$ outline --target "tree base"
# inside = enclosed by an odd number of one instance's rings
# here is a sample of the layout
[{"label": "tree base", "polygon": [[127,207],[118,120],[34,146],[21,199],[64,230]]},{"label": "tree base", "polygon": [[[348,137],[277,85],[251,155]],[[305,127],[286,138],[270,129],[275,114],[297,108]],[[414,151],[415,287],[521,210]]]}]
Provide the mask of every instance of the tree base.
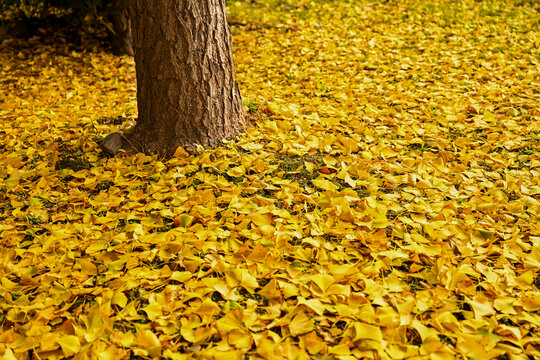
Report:
[{"label": "tree base", "polygon": [[109,157],[114,157],[120,150],[124,150],[129,155],[134,155],[138,153],[152,154],[167,157],[171,157],[175,154],[177,149],[180,147],[187,153],[195,155],[200,154],[200,147],[188,144],[188,145],[172,147],[164,149],[162,144],[158,141],[156,144],[148,143],[144,143],[133,133],[129,133],[125,134],[120,132],[116,132],[108,135],[98,144],[104,154]]}]

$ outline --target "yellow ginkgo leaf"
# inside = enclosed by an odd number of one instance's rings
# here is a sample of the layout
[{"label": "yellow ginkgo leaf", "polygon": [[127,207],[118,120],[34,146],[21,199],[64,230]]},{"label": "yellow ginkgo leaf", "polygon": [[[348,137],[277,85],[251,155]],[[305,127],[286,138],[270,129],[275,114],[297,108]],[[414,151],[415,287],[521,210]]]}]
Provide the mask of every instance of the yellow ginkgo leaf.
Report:
[{"label": "yellow ginkgo leaf", "polygon": [[329,181],[324,179],[316,179],[312,180],[313,185],[320,189],[329,191],[334,192],[335,192],[339,189],[338,188],[336,185]]},{"label": "yellow ginkgo leaf", "polygon": [[63,335],[56,340],[61,347],[63,352],[64,356],[68,357],[78,353],[81,349],[81,345],[80,341],[78,337],[73,335]]},{"label": "yellow ginkgo leaf", "polygon": [[292,336],[297,336],[301,334],[307,333],[313,330],[314,324],[312,319],[307,316],[304,312],[299,312],[291,321],[288,326]]}]

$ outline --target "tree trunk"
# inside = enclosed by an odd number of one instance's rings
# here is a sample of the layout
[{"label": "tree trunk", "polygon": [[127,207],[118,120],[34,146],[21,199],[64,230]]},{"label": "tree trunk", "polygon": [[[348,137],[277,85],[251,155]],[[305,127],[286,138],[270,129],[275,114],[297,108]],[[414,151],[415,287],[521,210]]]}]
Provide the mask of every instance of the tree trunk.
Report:
[{"label": "tree trunk", "polygon": [[110,30],[111,34],[111,43],[114,52],[119,55],[124,55],[124,54],[133,56],[133,49],[131,29],[131,20],[129,14],[129,6],[126,0],[115,0],[109,5],[111,8],[111,15],[110,15],[112,26]]},{"label": "tree trunk", "polygon": [[222,140],[234,138],[244,127],[244,112],[235,74],[230,32],[227,23],[224,0],[132,0],[132,30],[137,78],[138,121],[133,131],[128,136],[129,143],[146,153],[172,154],[180,145],[189,151],[198,145],[209,147],[220,145]]}]

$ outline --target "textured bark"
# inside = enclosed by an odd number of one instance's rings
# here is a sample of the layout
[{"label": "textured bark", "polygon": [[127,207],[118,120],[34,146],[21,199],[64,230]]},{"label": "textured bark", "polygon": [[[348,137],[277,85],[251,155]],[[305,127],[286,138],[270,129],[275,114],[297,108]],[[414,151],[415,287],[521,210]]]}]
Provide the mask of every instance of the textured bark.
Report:
[{"label": "textured bark", "polygon": [[129,134],[130,140],[140,146],[139,150],[149,153],[171,153],[179,146],[192,150],[196,144],[208,147],[219,145],[222,141],[236,136],[244,127],[244,112],[235,74],[230,33],[225,12],[225,0],[132,0],[132,30],[137,76],[137,94],[139,117],[133,132]]}]

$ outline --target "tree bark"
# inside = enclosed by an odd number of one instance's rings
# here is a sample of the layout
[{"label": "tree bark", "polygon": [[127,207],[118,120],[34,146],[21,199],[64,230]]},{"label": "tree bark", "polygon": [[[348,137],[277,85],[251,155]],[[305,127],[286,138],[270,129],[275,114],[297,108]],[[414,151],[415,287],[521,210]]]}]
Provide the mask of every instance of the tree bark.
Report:
[{"label": "tree bark", "polygon": [[110,30],[111,34],[111,44],[114,52],[119,55],[134,55],[133,50],[131,27],[131,20],[129,14],[129,6],[126,0],[115,0],[109,5],[111,8],[111,16],[112,29]]},{"label": "tree bark", "polygon": [[133,131],[128,136],[129,143],[138,145],[140,150],[147,153],[173,153],[179,145],[191,151],[197,145],[212,147],[221,144],[223,140],[235,137],[245,127],[243,105],[235,76],[231,36],[226,18],[225,0],[132,0],[132,30],[137,78],[138,121]]}]

